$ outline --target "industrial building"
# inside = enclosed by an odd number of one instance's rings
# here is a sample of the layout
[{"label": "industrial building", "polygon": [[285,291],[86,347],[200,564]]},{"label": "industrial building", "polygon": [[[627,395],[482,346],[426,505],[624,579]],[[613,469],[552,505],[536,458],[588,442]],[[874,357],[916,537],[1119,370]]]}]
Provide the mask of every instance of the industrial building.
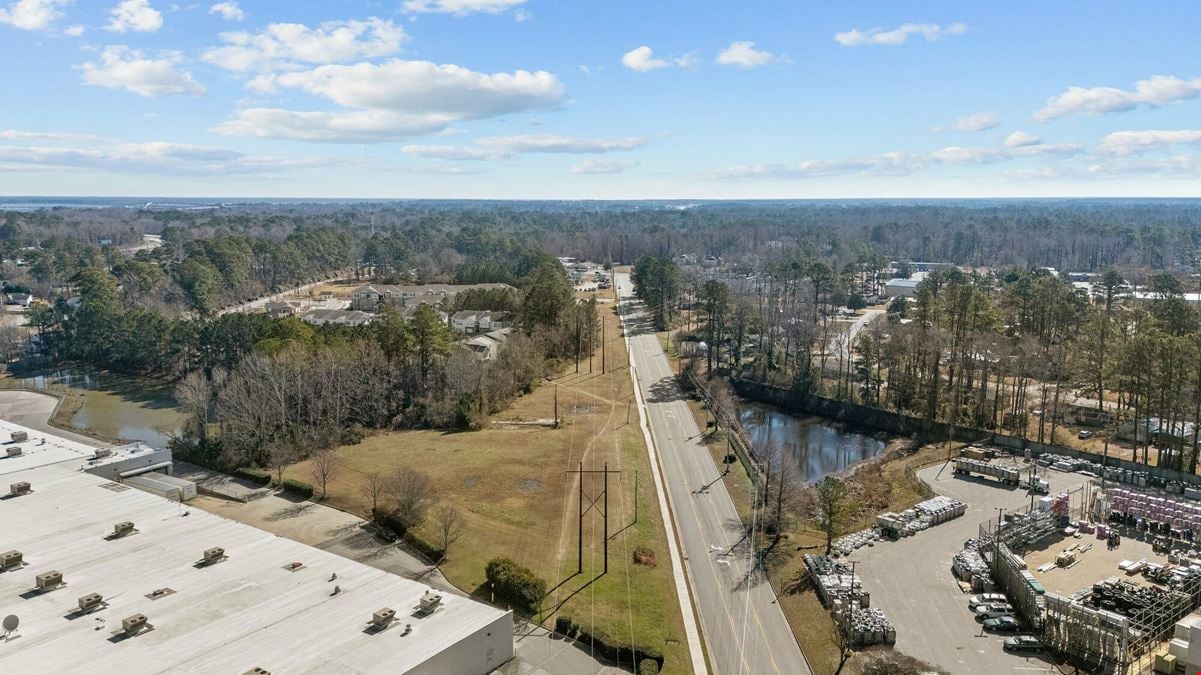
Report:
[{"label": "industrial building", "polygon": [[17,629],[0,634],[0,673],[82,672],[177,673],[400,673],[474,675],[490,672],[513,657],[513,614],[460,596],[437,594],[426,585],[187,506],[187,481],[170,478],[170,452],[141,445],[97,449],[0,421],[0,441],[24,437],[0,450],[0,615],[19,618]]}]

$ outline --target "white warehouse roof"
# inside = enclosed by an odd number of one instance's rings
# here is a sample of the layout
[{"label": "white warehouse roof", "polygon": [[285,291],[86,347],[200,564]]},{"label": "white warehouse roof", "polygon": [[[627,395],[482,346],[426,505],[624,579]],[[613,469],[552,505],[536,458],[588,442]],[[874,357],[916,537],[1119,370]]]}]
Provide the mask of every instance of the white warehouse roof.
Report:
[{"label": "white warehouse roof", "polygon": [[[0,644],[0,673],[116,672],[135,673],[243,673],[257,667],[273,673],[487,673],[513,657],[512,614],[466,598],[446,594],[439,609],[422,618],[414,611],[427,586],[273,534],[173,502],[84,471],[65,448],[52,446],[42,455],[44,465],[31,466],[34,455],[9,459],[0,454],[1,491],[6,495],[9,482],[28,481],[33,492],[0,500],[0,551],[20,550],[25,565],[0,572],[0,614],[19,616],[18,638]],[[128,637],[121,634],[122,618],[143,613],[153,629]],[[66,585],[43,593],[34,592],[37,574],[58,570]],[[397,612],[390,628],[376,633],[367,628],[374,612],[387,607]],[[77,615],[79,597],[99,592],[108,606],[88,615]],[[205,548],[223,547],[227,559],[208,566],[197,566]],[[137,532],[120,538],[107,537],[119,521],[133,521]],[[0,437],[5,438],[14,425],[3,423]],[[27,430],[34,443],[45,434]],[[284,568],[295,561],[304,566],[296,571]],[[171,589],[154,600],[153,590]]]}]

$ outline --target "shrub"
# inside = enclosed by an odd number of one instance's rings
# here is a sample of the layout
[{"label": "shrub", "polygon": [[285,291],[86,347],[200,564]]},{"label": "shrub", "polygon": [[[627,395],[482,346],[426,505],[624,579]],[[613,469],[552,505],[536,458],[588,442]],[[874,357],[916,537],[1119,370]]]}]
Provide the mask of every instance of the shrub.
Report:
[{"label": "shrub", "polygon": [[384,509],[377,508],[372,511],[372,519],[376,524],[385,529],[389,530],[399,538],[404,536],[407,530],[407,526],[392,512]]},{"label": "shrub", "polygon": [[638,663],[636,671],[639,675],[658,675],[659,671],[659,662],[649,658],[645,658]]},{"label": "shrub", "polygon": [[269,472],[263,470],[246,467],[234,469],[233,475],[255,484],[262,486],[266,486],[271,482],[272,478]]},{"label": "shrub", "polygon": [[532,571],[508,558],[496,558],[487,563],[486,576],[495,593],[517,607],[531,614],[536,611],[546,593],[546,582],[535,575]]},{"label": "shrub", "polygon": [[305,482],[289,478],[283,481],[282,489],[287,492],[307,499],[312,497],[314,492],[313,486]]},{"label": "shrub", "polygon": [[554,631],[564,636],[568,636],[571,628],[571,619],[569,616],[560,614],[555,618],[555,627]]}]

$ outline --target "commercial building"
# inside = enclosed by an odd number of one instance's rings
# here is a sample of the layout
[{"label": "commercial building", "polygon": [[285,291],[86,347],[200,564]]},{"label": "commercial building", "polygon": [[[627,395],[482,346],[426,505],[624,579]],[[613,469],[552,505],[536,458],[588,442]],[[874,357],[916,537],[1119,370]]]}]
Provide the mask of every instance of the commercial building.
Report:
[{"label": "commercial building", "polygon": [[902,297],[911,298],[916,295],[916,289],[920,281],[915,279],[893,278],[886,282],[884,292],[885,295],[891,297]]},{"label": "commercial building", "polygon": [[[0,505],[0,603],[0,615],[17,615],[20,625],[0,646],[0,673],[116,672],[139,673],[400,673],[470,675],[489,673],[513,657],[513,614],[460,596],[439,596],[423,584],[187,506],[178,499],[158,496],[171,485],[187,482],[169,479],[170,452],[137,445],[101,450],[0,421],[0,439],[23,438],[0,449],[0,483],[6,496]],[[149,489],[131,484],[134,477],[151,484]]]}]

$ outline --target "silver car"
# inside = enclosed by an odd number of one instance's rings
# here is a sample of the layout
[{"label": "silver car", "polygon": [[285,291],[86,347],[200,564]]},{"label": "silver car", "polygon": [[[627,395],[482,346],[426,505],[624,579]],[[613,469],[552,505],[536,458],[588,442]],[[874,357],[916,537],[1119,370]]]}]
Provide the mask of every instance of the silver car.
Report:
[{"label": "silver car", "polygon": [[986,593],[984,594],[974,595],[969,598],[968,607],[973,610],[980,605],[1008,602],[1006,596],[1002,593]]},{"label": "silver car", "polygon": [[979,619],[990,619],[1005,616],[1010,616],[1014,614],[1014,610],[1012,606],[1006,603],[991,603],[977,607],[974,611],[976,615]]}]

